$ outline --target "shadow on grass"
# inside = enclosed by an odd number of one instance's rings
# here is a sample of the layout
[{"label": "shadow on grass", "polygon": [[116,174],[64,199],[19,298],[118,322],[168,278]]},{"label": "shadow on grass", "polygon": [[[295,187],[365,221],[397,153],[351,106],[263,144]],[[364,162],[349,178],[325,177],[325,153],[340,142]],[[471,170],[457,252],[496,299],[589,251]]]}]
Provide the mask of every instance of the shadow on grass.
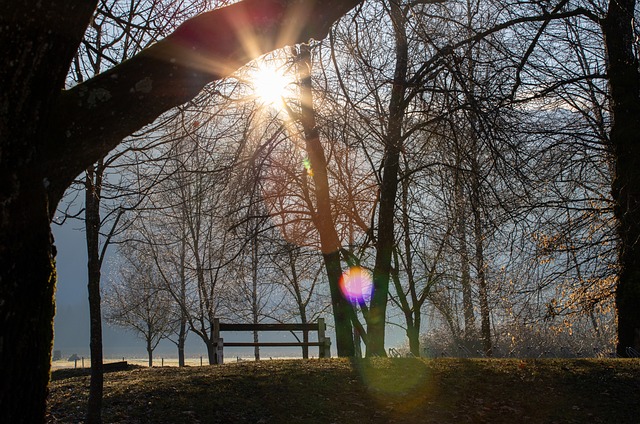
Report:
[{"label": "shadow on grass", "polygon": [[[596,360],[479,360],[440,359],[434,360],[373,358],[361,360],[302,360],[250,362],[209,367],[140,369],[109,374],[105,379],[104,423],[115,423],[359,423],[637,423],[640,407],[637,401],[640,390],[640,361]],[[88,377],[79,377],[52,382],[49,422],[81,422],[86,400]]]}]

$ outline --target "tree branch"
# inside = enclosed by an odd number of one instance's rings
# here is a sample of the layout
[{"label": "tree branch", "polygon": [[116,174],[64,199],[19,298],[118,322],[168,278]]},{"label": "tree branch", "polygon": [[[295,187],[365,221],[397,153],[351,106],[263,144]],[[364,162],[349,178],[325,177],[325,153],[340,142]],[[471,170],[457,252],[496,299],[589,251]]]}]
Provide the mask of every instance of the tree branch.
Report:
[{"label": "tree branch", "polygon": [[116,67],[62,93],[58,104],[53,136],[46,149],[47,177],[51,185],[50,194],[54,206],[66,187],[78,173],[111,151],[124,138],[152,121],[164,112],[194,98],[207,83],[226,77],[246,63],[271,50],[292,44],[325,37],[332,24],[362,0],[246,0],[202,14],[185,22],[172,34]]}]

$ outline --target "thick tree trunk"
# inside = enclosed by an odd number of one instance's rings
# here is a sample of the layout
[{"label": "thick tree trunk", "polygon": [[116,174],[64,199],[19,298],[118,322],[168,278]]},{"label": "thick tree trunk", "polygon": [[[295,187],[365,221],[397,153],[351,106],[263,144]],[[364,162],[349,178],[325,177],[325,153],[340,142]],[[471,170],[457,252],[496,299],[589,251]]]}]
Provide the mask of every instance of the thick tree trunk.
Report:
[{"label": "thick tree trunk", "polygon": [[415,322],[411,325],[407,327],[406,332],[407,337],[409,342],[409,347],[411,354],[417,357],[421,357],[420,350],[420,342],[419,338],[420,324],[418,319],[417,322]]},{"label": "thick tree trunk", "polygon": [[323,254],[326,272],[328,277],[333,308],[333,313],[335,326],[337,353],[339,357],[353,357],[355,354],[355,350],[353,338],[353,328],[351,322],[353,311],[352,307],[342,294],[339,287],[339,281],[342,274],[342,270],[340,260],[340,252],[336,251],[332,253]]},{"label": "thick tree trunk", "polygon": [[3,2],[0,17],[0,43],[3,59],[0,69],[0,423],[38,423],[44,420],[53,332],[55,278],[55,252],[48,222],[60,198],[47,193],[53,179],[45,173],[43,163],[49,158],[42,154],[42,146],[58,135],[48,130],[52,107],[56,102],[71,60],[97,1],[52,0],[48,2]]},{"label": "thick tree trunk", "polygon": [[19,190],[4,195],[9,187],[1,185],[3,193],[0,202],[0,304],[0,423],[37,423],[43,421],[49,376],[50,362],[53,335],[54,297],[56,279],[54,258],[55,250],[52,246],[44,187],[34,190]]},{"label": "thick tree trunk", "polygon": [[616,293],[616,305],[618,316],[618,337],[617,352],[619,356],[627,357],[632,353],[631,348],[640,353],[640,77],[638,69],[638,61],[634,53],[635,37],[633,26],[634,13],[636,1],[632,0],[609,1],[608,14],[603,24],[608,62],[608,73],[611,92],[611,111],[613,124],[610,135],[610,141],[615,164],[615,172],[612,187],[612,194],[614,201],[614,212],[618,222],[619,246],[619,261],[620,265]]}]

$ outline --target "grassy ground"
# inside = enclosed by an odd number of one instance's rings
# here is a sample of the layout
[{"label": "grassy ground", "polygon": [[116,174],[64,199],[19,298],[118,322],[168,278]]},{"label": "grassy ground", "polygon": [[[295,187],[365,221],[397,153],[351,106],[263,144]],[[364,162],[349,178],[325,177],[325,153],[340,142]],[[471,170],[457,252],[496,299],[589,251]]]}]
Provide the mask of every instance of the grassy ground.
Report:
[{"label": "grassy ground", "polygon": [[[549,360],[375,359],[356,362],[338,359],[247,362],[217,366],[174,368],[137,368],[105,375],[105,395],[103,415],[105,423],[275,423],[510,423],[640,423],[640,360]],[[48,423],[80,423],[85,411],[89,376],[74,376],[74,370],[53,372],[50,388]]]}]

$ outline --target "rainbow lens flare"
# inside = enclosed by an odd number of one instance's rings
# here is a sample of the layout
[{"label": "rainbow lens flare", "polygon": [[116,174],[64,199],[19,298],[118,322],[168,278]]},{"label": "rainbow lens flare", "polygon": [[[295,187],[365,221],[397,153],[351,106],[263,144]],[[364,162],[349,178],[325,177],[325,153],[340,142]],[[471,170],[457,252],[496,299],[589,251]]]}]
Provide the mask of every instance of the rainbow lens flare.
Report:
[{"label": "rainbow lens flare", "polygon": [[306,169],[307,173],[310,177],[313,177],[313,170],[311,166],[311,163],[309,158],[305,158],[303,161],[304,168]]},{"label": "rainbow lens flare", "polygon": [[342,274],[339,284],[343,295],[347,300],[353,304],[358,304],[370,301],[373,293],[373,285],[371,275],[367,270],[361,267],[356,266],[350,268]]}]

